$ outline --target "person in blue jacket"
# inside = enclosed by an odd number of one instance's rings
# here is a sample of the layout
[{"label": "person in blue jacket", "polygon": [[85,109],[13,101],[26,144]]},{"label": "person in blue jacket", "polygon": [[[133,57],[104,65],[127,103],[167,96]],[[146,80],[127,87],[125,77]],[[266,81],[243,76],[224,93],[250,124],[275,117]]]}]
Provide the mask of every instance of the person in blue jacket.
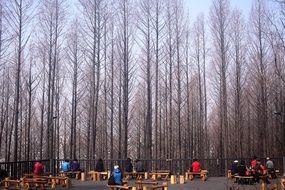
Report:
[{"label": "person in blue jacket", "polygon": [[122,185],[123,181],[123,176],[121,171],[118,165],[115,165],[113,171],[112,172],[112,176],[113,174],[116,185]]},{"label": "person in blue jacket", "polygon": [[71,166],[69,160],[64,160],[62,164],[62,168],[63,172],[67,172],[71,170]]}]

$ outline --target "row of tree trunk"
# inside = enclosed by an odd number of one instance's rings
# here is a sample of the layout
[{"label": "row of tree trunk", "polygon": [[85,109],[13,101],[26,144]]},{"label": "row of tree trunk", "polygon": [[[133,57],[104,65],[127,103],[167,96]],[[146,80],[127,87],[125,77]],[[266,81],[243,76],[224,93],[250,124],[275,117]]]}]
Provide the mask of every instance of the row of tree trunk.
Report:
[{"label": "row of tree trunk", "polygon": [[123,0],[119,1],[99,0],[79,0],[71,6],[67,0],[47,0],[43,1],[19,0],[8,2],[1,0],[0,5],[0,114],[0,158],[4,161],[71,158],[86,159],[122,159],[129,157],[146,159],[193,158],[229,158],[259,156],[285,156],[285,80],[284,1],[271,2],[281,10],[279,15],[271,14],[264,1],[257,0],[253,3],[251,12],[247,21],[240,10],[232,9],[228,0],[213,0],[208,17],[200,15],[196,18],[189,18],[183,0]]}]

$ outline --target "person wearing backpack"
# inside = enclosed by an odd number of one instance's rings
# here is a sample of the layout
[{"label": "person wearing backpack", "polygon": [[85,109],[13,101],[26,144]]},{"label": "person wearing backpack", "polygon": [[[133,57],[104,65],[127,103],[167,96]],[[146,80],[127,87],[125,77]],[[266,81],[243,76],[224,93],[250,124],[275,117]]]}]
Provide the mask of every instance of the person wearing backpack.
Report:
[{"label": "person wearing backpack", "polygon": [[113,178],[114,176],[115,185],[122,185],[123,183],[123,176],[121,171],[118,165],[115,165],[113,170],[112,173]]}]

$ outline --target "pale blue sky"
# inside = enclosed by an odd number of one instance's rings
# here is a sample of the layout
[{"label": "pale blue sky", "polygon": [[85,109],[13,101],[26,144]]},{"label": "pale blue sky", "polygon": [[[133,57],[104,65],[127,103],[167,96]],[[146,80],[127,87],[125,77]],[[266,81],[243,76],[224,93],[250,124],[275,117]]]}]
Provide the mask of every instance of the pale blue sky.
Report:
[{"label": "pale blue sky", "polygon": [[[186,4],[189,9],[190,19],[193,20],[193,19],[195,20],[197,16],[198,15],[203,12],[205,16],[205,18],[208,18],[209,8],[212,4],[212,1],[214,0],[184,0]],[[231,9],[232,8],[237,8],[241,10],[242,10],[244,17],[247,18],[252,6],[252,4],[254,0],[230,0]],[[187,7],[185,11],[187,12]]]}]

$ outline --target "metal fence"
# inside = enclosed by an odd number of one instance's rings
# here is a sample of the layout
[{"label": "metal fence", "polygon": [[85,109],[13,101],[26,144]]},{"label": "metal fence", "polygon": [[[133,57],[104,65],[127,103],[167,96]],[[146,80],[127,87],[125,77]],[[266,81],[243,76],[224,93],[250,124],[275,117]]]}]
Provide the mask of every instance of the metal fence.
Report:
[{"label": "metal fence", "polygon": [[[145,171],[160,170],[170,170],[172,174],[178,175],[183,174],[189,169],[193,160],[191,159],[156,159],[148,160],[140,159],[142,160]],[[207,169],[210,176],[225,176],[232,163],[235,159],[199,159],[203,169]],[[14,178],[21,178],[24,174],[33,172],[33,168],[35,161],[20,161],[18,162],[4,162],[0,163],[1,169],[7,171],[9,176],[11,176]],[[61,171],[61,167],[62,159],[50,160],[36,160],[41,162],[45,167],[45,172],[49,172],[53,175],[58,175],[59,171]],[[104,162],[105,170],[111,170],[115,164],[120,166],[120,168],[124,171],[126,160],[120,159],[115,159],[113,160],[103,160]],[[85,171],[89,171],[94,170],[97,160],[79,160],[81,169]],[[280,174],[284,174],[285,157],[279,157],[277,158],[271,158],[274,163],[276,169],[280,170]],[[244,160],[248,166],[250,164],[251,158],[237,159],[240,160]],[[261,158],[261,162],[265,164],[265,158]],[[135,164],[133,159],[133,165]]]}]

